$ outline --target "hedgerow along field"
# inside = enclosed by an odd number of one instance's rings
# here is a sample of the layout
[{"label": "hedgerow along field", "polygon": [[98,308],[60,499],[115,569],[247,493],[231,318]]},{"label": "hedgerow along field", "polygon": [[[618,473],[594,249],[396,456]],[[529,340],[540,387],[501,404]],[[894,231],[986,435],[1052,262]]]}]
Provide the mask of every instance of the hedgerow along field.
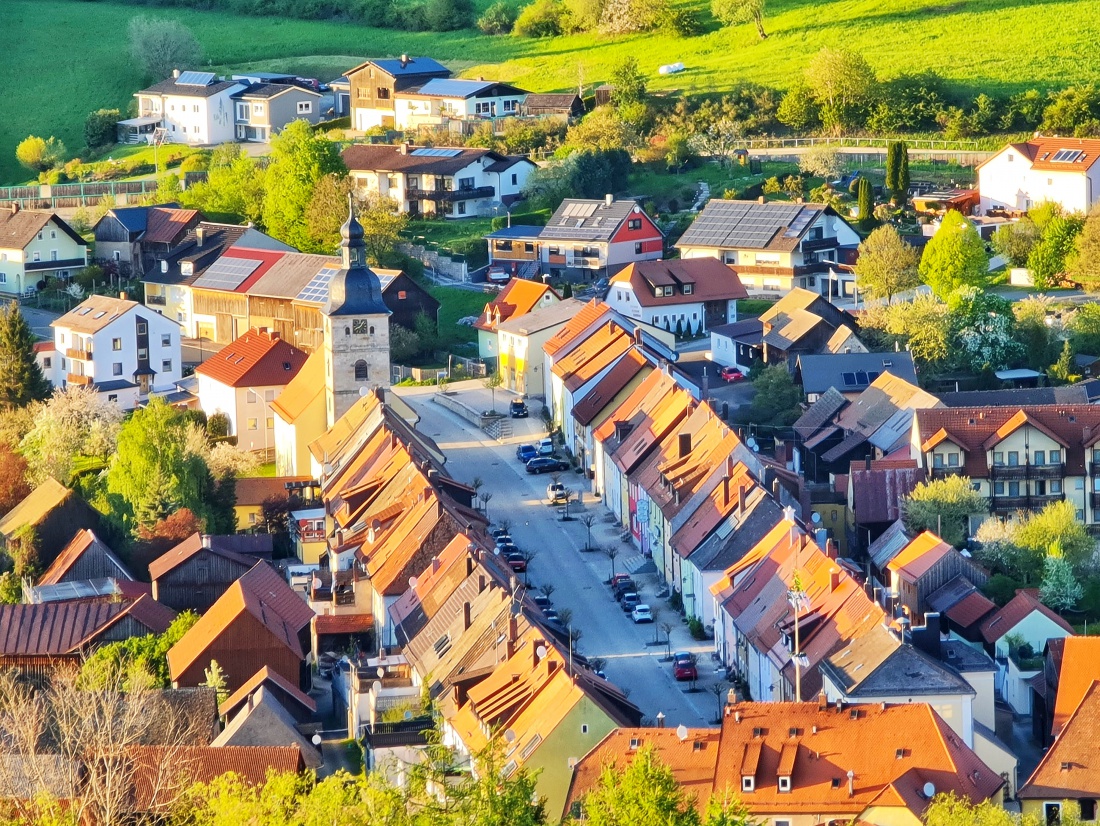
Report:
[{"label": "hedgerow along field", "polygon": [[[751,24],[719,30],[709,13],[709,0],[678,0],[701,13],[709,31],[697,37],[680,38],[661,32],[611,39],[587,33],[540,40],[485,36],[473,30],[447,33],[405,33],[346,24],[234,15],[118,3],[71,0],[3,0],[7,42],[18,45],[0,65],[4,117],[0,119],[0,182],[25,181],[29,176],[14,160],[14,147],[26,134],[57,135],[74,155],[83,149],[82,128],[86,113],[101,107],[124,107],[146,82],[129,60],[126,27],[132,17],[143,14],[178,19],[193,30],[205,49],[205,61],[211,69],[291,70],[328,81],[365,57],[400,54],[428,55],[444,61],[463,76],[507,80],[532,91],[561,91],[599,84],[625,56],[635,56],[656,90],[680,90],[690,94],[721,92],[748,81],[785,89],[800,77],[809,57],[824,45],[859,50],[882,77],[933,69],[972,97],[982,90],[1002,94],[1033,87],[1053,88],[1100,79],[1100,61],[1092,60],[1092,45],[1100,41],[1100,0],[778,0],[769,0],[765,24],[769,37],[761,42]],[[688,70],[678,75],[659,76],[659,65],[682,61]]]}]

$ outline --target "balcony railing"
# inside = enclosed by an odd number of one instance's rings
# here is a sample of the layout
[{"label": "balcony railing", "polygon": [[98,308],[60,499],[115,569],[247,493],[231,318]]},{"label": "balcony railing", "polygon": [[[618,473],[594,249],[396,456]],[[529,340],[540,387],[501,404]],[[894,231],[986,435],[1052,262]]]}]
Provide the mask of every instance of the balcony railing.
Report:
[{"label": "balcony railing", "polygon": [[298,534],[300,541],[304,543],[315,542],[322,542],[326,540],[326,533],[324,529],[299,529]]},{"label": "balcony railing", "polygon": [[92,350],[87,350],[70,348],[65,350],[66,357],[70,359],[87,361],[92,359]]},{"label": "balcony railing", "polygon": [[66,382],[71,385],[86,386],[90,386],[93,382],[93,378],[89,376],[72,374],[70,373],[66,375]]},{"label": "balcony railing", "polygon": [[1065,466],[1059,462],[1058,464],[992,465],[990,469],[990,478],[1001,479],[1052,479],[1063,478],[1065,474]]},{"label": "balcony railing", "polygon": [[152,306],[166,306],[166,295],[146,294],[146,304]]},{"label": "balcony railing", "polygon": [[442,202],[453,202],[494,197],[496,193],[494,186],[482,186],[464,189],[438,190],[409,189],[406,193],[407,200],[418,201],[424,200]]},{"label": "balcony railing", "polygon": [[1094,512],[1100,509],[1100,492],[1092,492],[1090,495],[1090,504]]},{"label": "balcony railing", "polygon": [[1050,503],[1064,500],[1064,494],[1049,494],[993,495],[991,502],[992,510],[998,511],[1041,508]]},{"label": "balcony railing", "polygon": [[941,479],[960,474],[964,470],[959,466],[940,466],[942,467],[933,466],[931,472],[933,479]]}]

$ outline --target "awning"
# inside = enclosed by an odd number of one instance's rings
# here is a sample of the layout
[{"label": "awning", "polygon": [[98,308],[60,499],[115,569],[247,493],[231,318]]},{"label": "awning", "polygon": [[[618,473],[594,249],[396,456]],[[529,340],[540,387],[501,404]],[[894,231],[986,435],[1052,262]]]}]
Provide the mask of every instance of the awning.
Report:
[{"label": "awning", "polygon": [[160,123],[162,119],[160,116],[144,116],[117,121],[118,126],[131,126],[138,127],[148,125],[156,125]]}]

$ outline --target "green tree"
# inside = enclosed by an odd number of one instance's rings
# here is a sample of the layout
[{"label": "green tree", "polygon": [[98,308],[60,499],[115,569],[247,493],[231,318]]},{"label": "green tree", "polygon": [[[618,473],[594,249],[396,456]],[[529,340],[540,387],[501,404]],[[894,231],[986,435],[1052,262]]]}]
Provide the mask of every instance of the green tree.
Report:
[{"label": "green tree", "polygon": [[1006,260],[1011,267],[1023,267],[1027,265],[1028,258],[1033,248],[1038,242],[1040,238],[1040,232],[1034,223],[1025,216],[1018,221],[1000,226],[993,234],[991,241],[994,251]]},{"label": "green tree", "polygon": [[318,180],[329,174],[346,175],[347,171],[336,144],[313,131],[309,123],[303,120],[295,120],[271,141],[271,161],[265,175],[266,184],[263,202],[263,222],[269,234],[299,249],[309,249],[312,242],[304,218]]},{"label": "green tree", "polygon": [[562,34],[568,14],[566,7],[560,0],[533,0],[535,1],[523,7],[518,16],[513,27],[513,35],[531,38],[553,37]]},{"label": "green tree", "polygon": [[821,108],[814,91],[807,83],[795,83],[783,97],[776,111],[776,119],[797,133],[810,130],[820,121],[821,113]]},{"label": "green tree", "polygon": [[29,136],[16,146],[16,159],[21,165],[35,172],[42,172],[50,170],[64,162],[66,153],[65,145],[59,140],[53,137],[46,139],[34,136]]},{"label": "green tree", "polygon": [[210,157],[207,180],[188,187],[181,197],[181,202],[186,206],[200,210],[208,216],[222,216],[239,221],[250,221],[262,227],[265,173],[238,143],[225,143],[213,150]]},{"label": "green tree", "polygon": [[756,391],[749,409],[750,421],[780,426],[789,425],[800,415],[799,405],[802,400],[801,390],[794,382],[786,366],[781,364],[764,367],[753,381],[753,386]]},{"label": "green tree", "polygon": [[973,225],[957,211],[949,210],[942,218],[941,225],[925,247],[919,267],[919,273],[923,282],[929,286],[937,297],[944,299],[960,286],[982,287],[988,279],[988,260],[982,240]]},{"label": "green tree", "polygon": [[1080,376],[1077,372],[1072,346],[1069,340],[1065,340],[1060,354],[1056,362],[1050,365],[1046,375],[1051,378],[1063,384],[1069,384],[1079,380]]},{"label": "green tree", "polygon": [[452,31],[472,27],[475,17],[475,10],[472,0],[427,0],[425,7],[425,13],[426,19],[432,31],[439,32]]},{"label": "green tree", "polygon": [[935,479],[917,485],[909,496],[902,501],[905,526],[911,531],[930,531],[956,547],[961,547],[967,538],[968,518],[971,514],[987,513],[987,502],[972,486],[969,476],[954,475],[941,479]]},{"label": "green tree", "polygon": [[842,174],[844,166],[840,153],[831,147],[820,146],[810,148],[799,156],[798,161],[800,170],[808,176],[823,178],[827,183],[837,178]]},{"label": "green tree", "polygon": [[1073,280],[1079,283],[1089,292],[1100,292],[1100,204],[1096,204],[1090,211],[1080,232],[1075,239],[1075,250],[1069,268],[1069,274]]},{"label": "green tree", "polygon": [[151,525],[169,504],[172,509],[187,508],[204,518],[210,514],[215,485],[204,460],[190,450],[188,443],[188,425],[182,415],[158,397],[153,397],[147,406],[136,410],[119,432],[117,452],[107,473],[106,484],[113,517],[123,526],[134,529],[141,525]]},{"label": "green tree", "polygon": [[951,318],[946,304],[927,294],[917,294],[911,300],[868,307],[861,319],[862,329],[874,332],[883,346],[892,347],[896,344],[906,347],[917,361],[927,366],[939,365],[950,355],[951,333]]},{"label": "green tree", "polygon": [[918,271],[918,254],[914,247],[903,240],[892,225],[884,225],[874,230],[861,242],[855,269],[858,287],[867,297],[891,300],[895,294],[916,288],[920,283]]},{"label": "green tree", "polygon": [[909,186],[908,151],[906,143],[902,141],[889,141],[887,147],[886,176],[885,187],[891,192],[893,201],[896,205],[905,203],[907,191]]},{"label": "green tree", "polygon": [[1049,296],[1033,295],[1013,304],[1012,308],[1016,321],[1016,338],[1024,348],[1028,361],[1028,366],[1037,370],[1043,369],[1050,364],[1053,355],[1052,351],[1053,335],[1052,327],[1047,322],[1051,304]]},{"label": "green tree", "polygon": [[974,804],[969,798],[957,796],[953,793],[941,794],[936,795],[925,811],[923,821],[926,826],[1040,826],[1033,821],[1020,821],[1017,815],[1009,812],[997,802],[988,799]]},{"label": "green tree", "polygon": [[498,371],[495,370],[487,375],[482,381],[483,386],[491,391],[492,403],[492,412],[495,413],[495,390],[503,385],[503,375]]},{"label": "green tree", "polygon": [[10,561],[10,575],[0,588],[0,602],[15,604],[22,602],[22,591],[21,584],[24,578],[34,581],[41,572],[41,563],[40,554],[41,546],[39,536],[34,526],[29,524],[18,527],[8,539],[1,558]]},{"label": "green tree", "polygon": [[1100,355],[1100,303],[1088,303],[1077,308],[1070,317],[1066,326],[1069,333],[1071,342],[1075,353],[1095,354]]},{"label": "green tree", "polygon": [[215,660],[211,660],[209,668],[204,669],[204,681],[198,684],[203,687],[214,689],[219,707],[229,696],[227,674]]},{"label": "green tree", "polygon": [[52,387],[34,358],[35,336],[22,314],[17,303],[13,300],[0,311],[0,404],[11,406],[24,406],[30,402],[48,398]]},{"label": "green tree", "polygon": [[877,82],[874,72],[861,54],[843,49],[824,47],[811,60],[806,70],[807,83],[820,109],[820,118],[825,128],[837,134],[857,126],[864,112],[871,104]]},{"label": "green tree", "polygon": [[517,11],[513,6],[504,0],[500,0],[489,6],[477,21],[477,27],[482,33],[490,35],[498,35],[507,34],[511,32],[516,21]]},{"label": "green tree", "polygon": [[1039,592],[1040,600],[1047,606],[1060,613],[1074,609],[1083,597],[1084,593],[1082,586],[1075,576],[1073,569],[1064,558],[1061,550],[1057,543],[1051,544],[1044,562],[1043,577]]},{"label": "green tree", "polygon": [[1041,559],[1052,545],[1057,544],[1064,559],[1077,570],[1091,562],[1096,549],[1096,543],[1089,535],[1084,525],[1077,520],[1073,503],[1065,500],[1047,504],[1042,510],[1030,513],[1020,524],[1015,537],[1016,544],[1031,552]]},{"label": "green tree", "polygon": [[585,822],[593,826],[625,826],[629,824],[660,824],[664,826],[699,826],[700,817],[693,801],[676,780],[670,769],[661,762],[653,748],[647,745],[639,749],[625,767],[619,768],[612,764],[605,765],[596,784],[585,796],[582,802]]},{"label": "green tree", "polygon": [[703,826],[756,826],[757,822],[743,802],[727,787],[720,792],[715,790],[709,799],[703,820]]},{"label": "green tree", "polygon": [[873,188],[869,179],[862,177],[859,180],[859,184],[857,192],[857,198],[859,213],[859,219],[861,228],[868,229],[874,224],[874,201]]},{"label": "green tree", "polygon": [[391,261],[408,223],[408,218],[406,214],[398,212],[396,204],[390,199],[376,193],[368,193],[366,198],[359,200],[357,210],[357,218],[364,230],[364,242],[369,262],[377,266],[383,266]]},{"label": "green tree", "polygon": [[402,365],[407,364],[417,357],[422,350],[421,343],[415,332],[407,329],[398,324],[390,324],[390,358],[392,363]]},{"label": "green tree", "polygon": [[614,87],[611,93],[611,101],[614,106],[621,106],[639,103],[645,100],[647,92],[647,85],[646,78],[640,69],[636,57],[628,56],[618,63],[611,73],[610,84]]},{"label": "green tree", "polygon": [[1067,261],[1074,251],[1076,239],[1082,228],[1082,221],[1075,215],[1059,215],[1053,217],[1044,227],[1041,238],[1028,255],[1027,265],[1036,288],[1041,290],[1048,289],[1055,285],[1056,278],[1065,272]]},{"label": "green tree", "polygon": [[128,29],[130,55],[134,62],[147,76],[157,80],[168,78],[174,69],[197,68],[202,56],[202,49],[194,35],[189,29],[177,20],[161,19],[140,16],[131,19]]},{"label": "green tree", "polygon": [[305,223],[310,240],[309,248],[302,250],[324,254],[336,254],[340,243],[340,230],[348,216],[348,199],[354,189],[354,182],[348,175],[334,174],[327,174],[316,183],[304,216]]},{"label": "green tree", "polygon": [[119,109],[98,109],[87,116],[84,126],[84,138],[88,147],[95,148],[106,146],[113,144],[117,141],[117,124],[121,117]]},{"label": "green tree", "polygon": [[158,203],[165,203],[178,202],[182,191],[180,176],[174,172],[167,172],[159,177],[157,182],[156,199]]},{"label": "green tree", "polygon": [[167,653],[198,620],[198,615],[186,610],[178,615],[163,634],[133,637],[99,647],[82,663],[79,678],[79,685],[86,690],[103,688],[115,683],[118,677],[122,677],[124,691],[137,687],[160,689],[170,688],[170,680]]},{"label": "green tree", "polygon": [[763,19],[765,8],[765,0],[711,0],[711,9],[713,16],[724,25],[729,26],[752,22],[756,27],[760,40],[766,39],[767,35],[763,26]]},{"label": "green tree", "polygon": [[55,391],[47,401],[33,405],[33,424],[21,440],[18,451],[28,462],[28,480],[36,486],[51,476],[63,485],[71,485],[74,462],[81,457],[92,457],[105,461],[115,452],[122,416],[122,410],[93,389],[71,385],[63,390]]}]

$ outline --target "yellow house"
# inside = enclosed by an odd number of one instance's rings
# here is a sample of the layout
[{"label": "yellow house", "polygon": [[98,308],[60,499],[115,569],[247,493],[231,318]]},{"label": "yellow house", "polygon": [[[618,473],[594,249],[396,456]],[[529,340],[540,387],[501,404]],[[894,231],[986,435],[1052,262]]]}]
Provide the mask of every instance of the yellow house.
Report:
[{"label": "yellow house", "polygon": [[87,242],[52,211],[22,210],[14,201],[11,206],[0,209],[0,294],[23,296],[36,292],[38,283],[49,277],[66,279],[87,265]]},{"label": "yellow house", "polygon": [[235,513],[237,518],[238,532],[248,532],[264,525],[263,506],[268,501],[289,501],[292,490],[299,494],[313,489],[308,483],[312,480],[307,476],[277,477],[242,477],[237,480]]},{"label": "yellow house", "polygon": [[323,350],[316,350],[309,357],[300,370],[271,404],[274,415],[274,433],[276,472],[277,476],[292,476],[309,473],[311,467],[309,444],[327,431],[324,371],[325,367]]},{"label": "yellow house", "polygon": [[498,324],[496,332],[498,341],[498,364],[504,387],[522,395],[539,395],[544,391],[543,368],[543,345],[584,307],[584,302],[574,299],[566,299],[531,311]]}]

